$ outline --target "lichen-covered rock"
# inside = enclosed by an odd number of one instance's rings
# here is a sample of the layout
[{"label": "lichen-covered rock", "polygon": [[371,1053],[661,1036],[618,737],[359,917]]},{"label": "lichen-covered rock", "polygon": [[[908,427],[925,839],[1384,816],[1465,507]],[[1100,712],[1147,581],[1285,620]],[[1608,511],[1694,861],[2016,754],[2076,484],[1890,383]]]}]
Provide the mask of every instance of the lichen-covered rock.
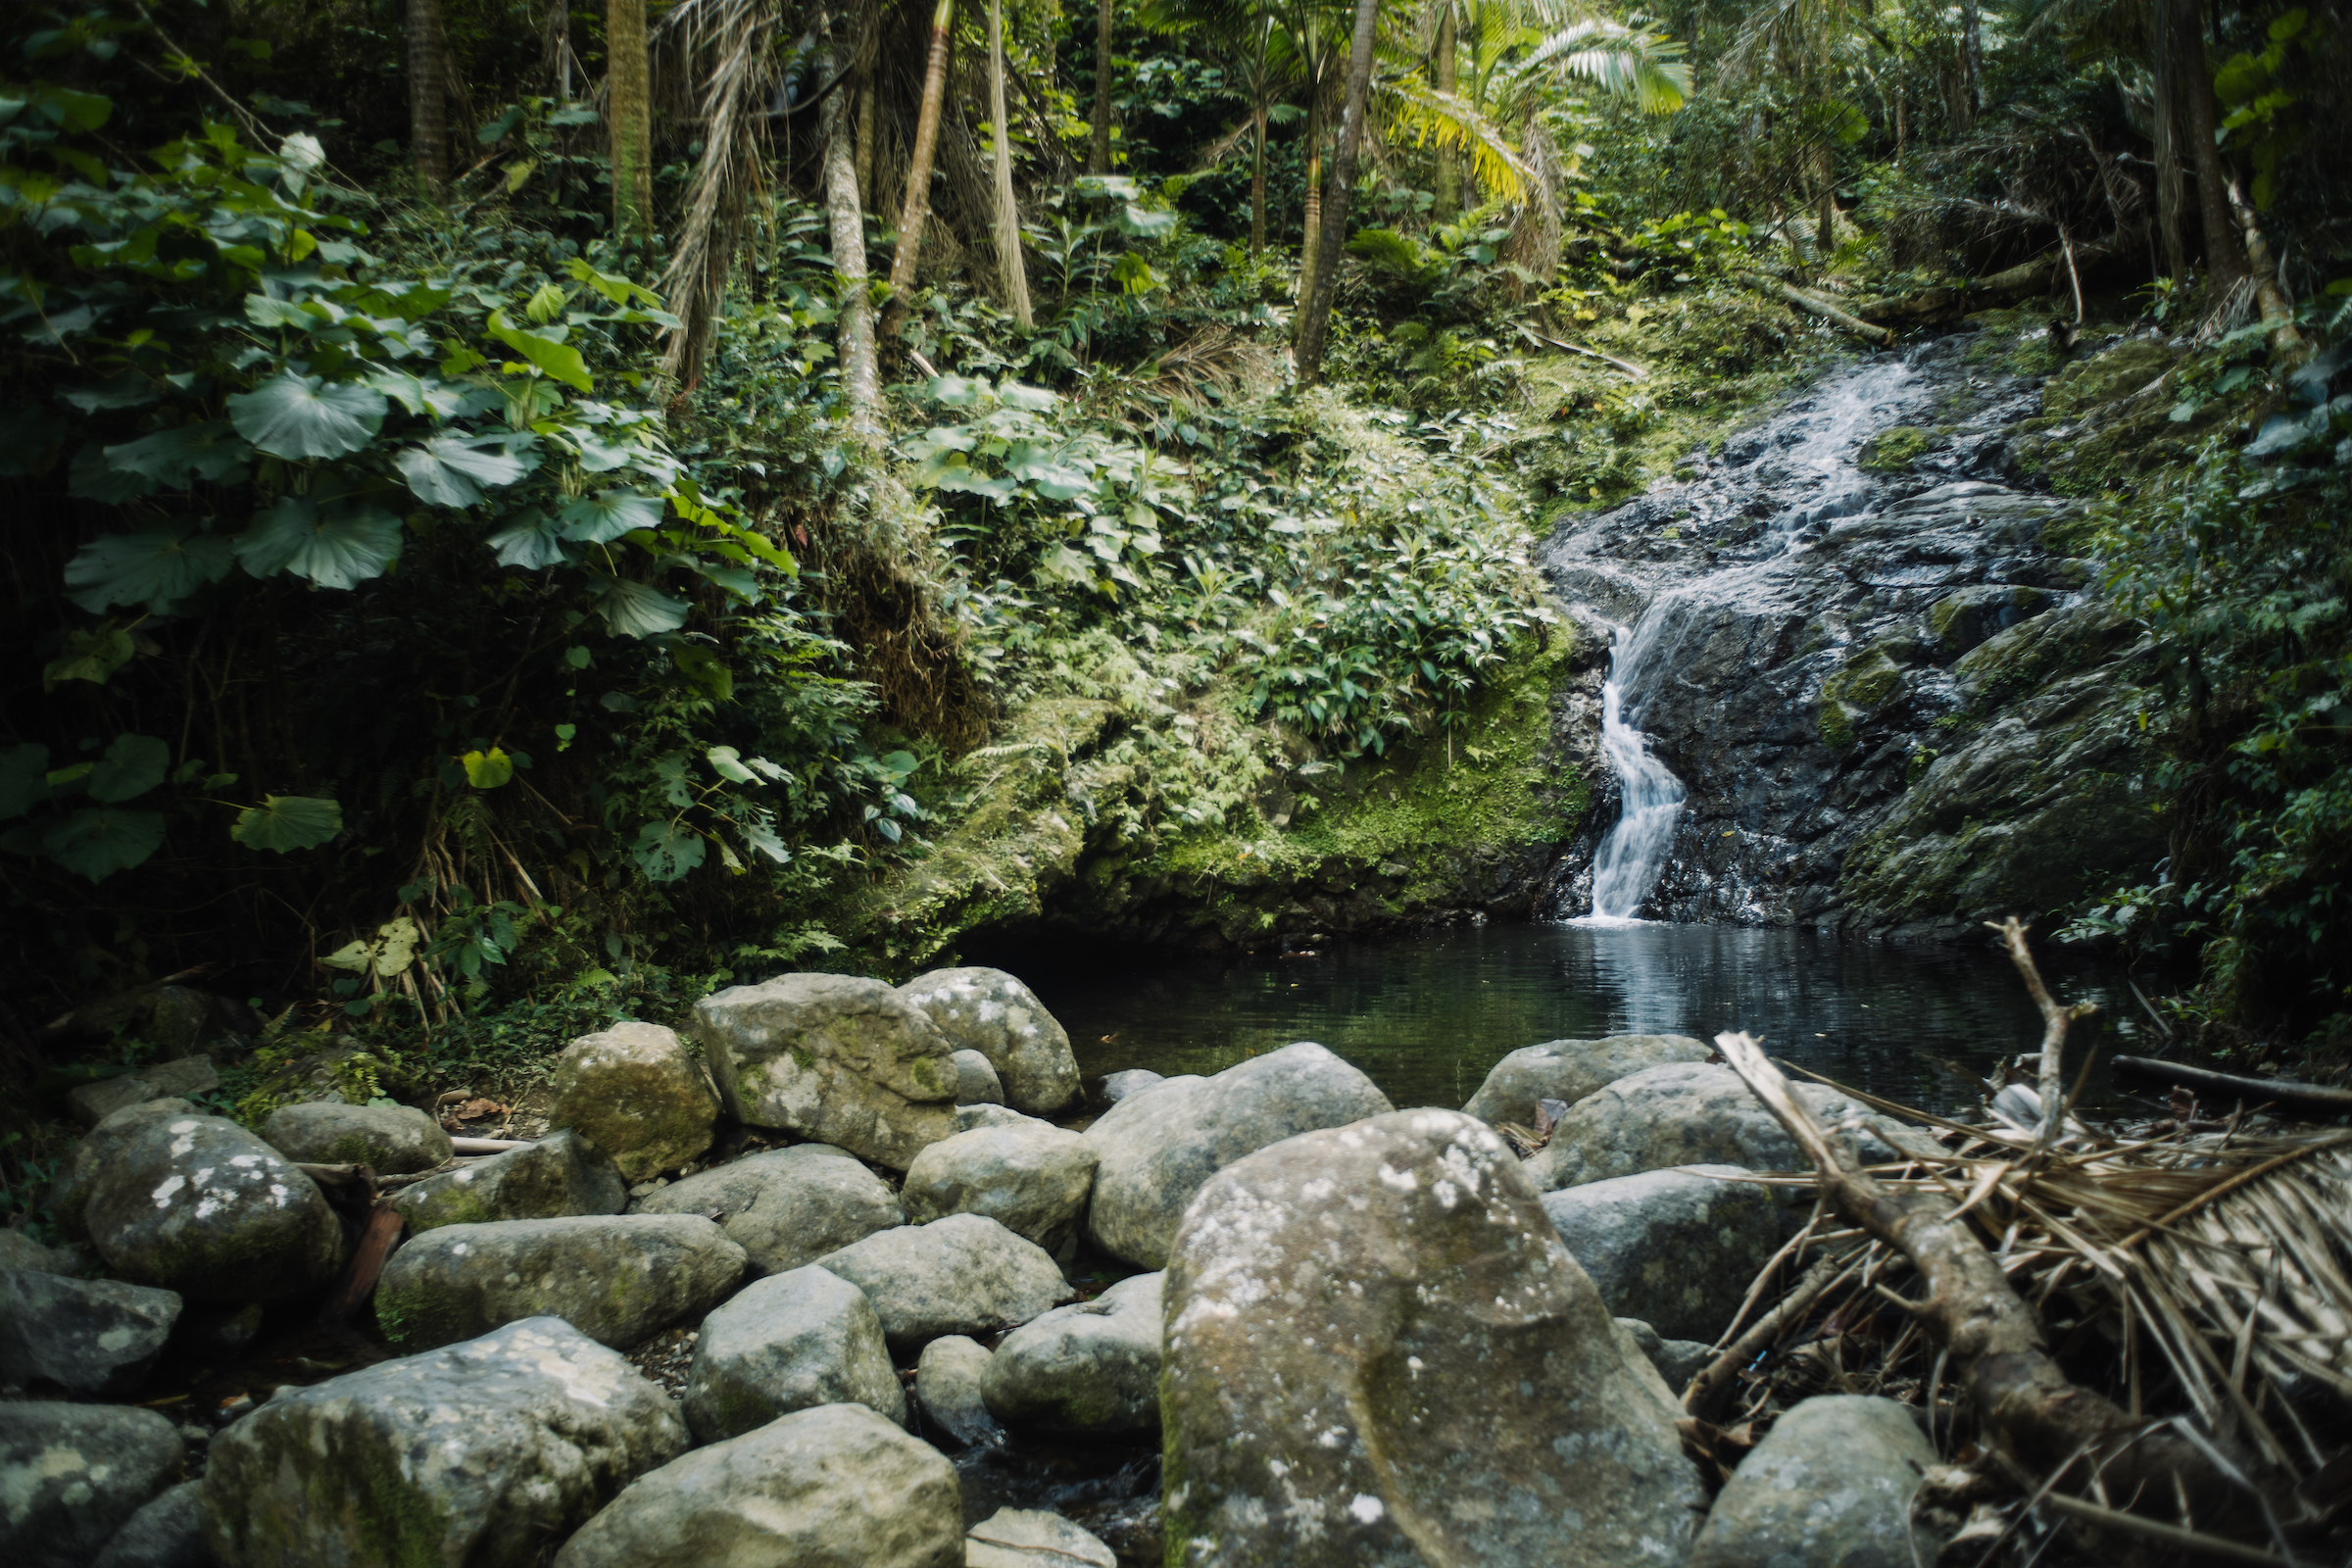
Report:
[{"label": "lichen-covered rock", "polygon": [[1708,1342],[1662,1338],[1647,1322],[1620,1315],[1616,1320],[1657,1370],[1670,1390],[1679,1393],[1713,1359],[1714,1350]]},{"label": "lichen-covered rock", "polygon": [[931,1341],[921,1351],[916,1374],[916,1397],[924,1416],[957,1443],[965,1446],[995,1442],[1003,1436],[1003,1429],[987,1408],[982,1393],[982,1380],[992,1359],[990,1351],[968,1336],[953,1335]]},{"label": "lichen-covered rock", "polygon": [[121,1396],[136,1388],[163,1349],[181,1309],[181,1298],[172,1292],[108,1280],[84,1280],[47,1272],[0,1267],[0,1381],[24,1386],[41,1380],[84,1395]]},{"label": "lichen-covered rock", "polygon": [[795,1568],[960,1568],[963,1551],[962,1494],[947,1458],[860,1403],[799,1410],[734,1439],[696,1450],[634,1483],[566,1543],[555,1559],[556,1568],[710,1568],[717,1564],[788,1564]]},{"label": "lichen-covered rock", "polygon": [[785,1273],[874,1233],[903,1225],[906,1218],[899,1197],[867,1167],[844,1152],[825,1145],[801,1145],[755,1154],[669,1184],[640,1201],[639,1212],[713,1216],[729,1237],[745,1249],[753,1274]]},{"label": "lichen-covered rock", "polygon": [[1004,1104],[1004,1094],[1000,1077],[988,1057],[976,1050],[962,1049],[955,1052],[953,1056],[958,1075],[956,1102],[959,1107],[978,1104]]},{"label": "lichen-covered rock", "polygon": [[618,1214],[627,1204],[627,1188],[612,1160],[589,1141],[570,1131],[559,1131],[523,1148],[410,1185],[392,1199],[414,1234],[448,1225]]},{"label": "lichen-covered rock", "polygon": [[956,1110],[956,1132],[966,1132],[986,1127],[1053,1126],[1053,1123],[1015,1111],[1001,1104],[981,1103],[959,1105]]},{"label": "lichen-covered rock", "polygon": [[982,967],[961,967],[931,971],[906,983],[897,994],[926,1013],[956,1049],[977,1050],[993,1063],[1009,1106],[1030,1114],[1048,1114],[1060,1108],[1078,1092],[1079,1074],[1066,1033],[1027,986],[1004,970]]},{"label": "lichen-covered rock", "polygon": [[202,1055],[192,1055],[136,1068],[125,1074],[81,1085],[67,1096],[70,1106],[84,1126],[93,1127],[115,1111],[143,1102],[207,1093],[219,1088],[220,1080],[212,1059]]},{"label": "lichen-covered rock", "polygon": [[1715,1340],[1739,1309],[1752,1281],[1782,1244],[1779,1210],[1765,1188],[1743,1180],[1750,1173],[1733,1166],[1707,1165],[1682,1170],[1661,1170],[1593,1182],[1545,1194],[1544,1211],[1614,1315],[1642,1319],[1665,1339]]},{"label": "lichen-covered rock", "polygon": [[273,1301],[318,1285],[331,1276],[343,1256],[345,1238],[340,1222],[315,1183],[253,1134],[225,1118],[196,1115],[157,1120],[140,1129],[92,1179],[85,1214],[91,1241],[114,1274],[128,1281],[171,1290],[195,1302]]},{"label": "lichen-covered rock", "polygon": [[452,1158],[451,1137],[426,1113],[411,1107],[361,1106],[327,1101],[279,1107],[263,1125],[263,1138],[293,1161],[322,1164],[349,1163],[369,1165],[381,1176],[428,1171]]},{"label": "lichen-covered rock", "polygon": [[683,1319],[698,1317],[732,1292],[745,1270],[745,1252],[707,1218],[643,1214],[580,1217],[445,1226],[411,1240],[386,1264],[375,1295],[377,1315],[404,1348],[418,1349],[471,1339],[519,1320],[553,1315],[604,1345],[623,1349]]},{"label": "lichen-covered rock", "polygon": [[849,976],[800,973],[716,993],[696,1004],[692,1023],[728,1112],[743,1122],[836,1146],[895,1170],[905,1170],[921,1149],[955,1131],[955,1099],[959,1083],[950,1042],[927,1015],[880,981]]},{"label": "lichen-covered rock", "polygon": [[1000,1344],[982,1380],[982,1396],[990,1413],[1009,1428],[1056,1435],[1089,1436],[1155,1430],[1159,1425],[1163,1272],[1121,1280],[1093,1300],[1057,1308],[1015,1330]]},{"label": "lichen-covered rock", "polygon": [[552,1317],[513,1323],[487,1336],[279,1394],[214,1439],[201,1502],[209,1542],[221,1563],[247,1568],[386,1568],[464,1563],[468,1568],[526,1568],[634,1480],[684,1451],[687,1432],[672,1400],[619,1356]]},{"label": "lichen-covered rock", "polygon": [[1032,1119],[1027,1126],[993,1127],[958,1133],[924,1149],[907,1171],[903,1193],[908,1219],[919,1224],[952,1213],[982,1213],[1058,1256],[1071,1246],[1093,1183],[1099,1154],[1081,1135]]},{"label": "lichen-covered rock", "polygon": [[1391,1110],[1389,1101],[1365,1075],[1318,1044],[1301,1041],[1207,1077],[1175,1077],[1122,1100],[1090,1127],[1084,1137],[1101,1156],[1086,1230],[1097,1247],[1146,1269],[1161,1268],[1188,1203],[1214,1173],[1248,1154],[1303,1132],[1342,1125]]},{"label": "lichen-covered rock", "polygon": [[858,1289],[820,1267],[808,1266],[757,1281],[702,1321],[683,1405],[689,1428],[698,1444],[737,1437],[790,1411],[836,1403],[860,1403],[904,1426],[906,1402],[874,1309]]},{"label": "lichen-covered rock", "polygon": [[1779,1418],[1763,1442],[1740,1463],[1711,1511],[1690,1557],[1689,1568],[1743,1568],[1788,1563],[1823,1568],[1915,1568],[1916,1562],[1936,1562],[1939,1543],[1930,1530],[1910,1527],[1910,1505],[1926,1468],[1938,1460],[1906,1407],[1893,1399],[1853,1396],[1828,1396],[1805,1399]]},{"label": "lichen-covered rock", "polygon": [[548,1120],[550,1128],[575,1128],[613,1160],[625,1180],[631,1183],[679,1168],[709,1150],[720,1106],[703,1065],[670,1028],[628,1020],[573,1041],[557,1058]]},{"label": "lichen-covered rock", "polygon": [[43,1247],[21,1230],[0,1227],[0,1268],[12,1268],[78,1277],[87,1272],[85,1261],[70,1249],[52,1249]]},{"label": "lichen-covered rock", "polygon": [[1117,1558],[1110,1548],[1090,1533],[1058,1515],[1045,1511],[1005,1507],[972,1527],[966,1538],[965,1568],[1070,1568],[1080,1564],[1090,1568],[1116,1568]]},{"label": "lichen-covered rock", "polygon": [[1512,1153],[1486,1124],[1455,1111],[1410,1110],[1295,1138],[1228,1166],[1201,1189],[1177,1239],[1166,1281],[1165,1503],[1170,1567],[1422,1568],[1427,1562],[1572,1563],[1581,1568],[1642,1568],[1681,1562],[1702,1492],[1675,1432],[1680,1409],[1559,1242]]},{"label": "lichen-covered rock", "polygon": [[1676,1035],[1623,1035],[1591,1040],[1556,1040],[1513,1051],[1493,1068],[1463,1111],[1492,1123],[1507,1121],[1532,1128],[1540,1100],[1550,1099],[1572,1104],[1614,1081],[1649,1067],[1678,1062],[1704,1062],[1712,1054],[1711,1048],[1696,1039]]},{"label": "lichen-covered rock", "polygon": [[1132,1068],[1107,1074],[1100,1081],[1099,1093],[1105,1104],[1114,1104],[1132,1095],[1165,1081],[1164,1075],[1148,1069]]},{"label": "lichen-covered rock", "polygon": [[14,1568],[83,1568],[146,1503],[179,1479],[184,1455],[179,1435],[169,1420],[150,1410],[38,1401],[0,1401],[0,1559]]},{"label": "lichen-covered rock", "polygon": [[130,1104],[110,1113],[82,1138],[50,1191],[50,1206],[57,1223],[69,1239],[78,1241],[87,1238],[86,1209],[97,1176],[115,1164],[122,1152],[147,1128],[168,1119],[201,1114],[192,1102],[175,1097]]},{"label": "lichen-covered rock", "polygon": [[[1680,1166],[1718,1164],[1768,1172],[1810,1168],[1789,1138],[1728,1065],[1682,1062],[1646,1069],[1616,1081],[1576,1102],[1553,1130],[1547,1145],[1525,1162],[1525,1173],[1541,1192]],[[1853,1116],[1869,1119],[1867,1109],[1822,1085],[1794,1084],[1791,1090],[1826,1126]]]},{"label": "lichen-covered rock", "polygon": [[200,1509],[201,1481],[188,1481],[170,1488],[145,1504],[119,1530],[91,1564],[91,1568],[218,1568],[205,1538]]},{"label": "lichen-covered rock", "polygon": [[1050,1255],[991,1218],[959,1213],[933,1222],[880,1232],[818,1259],[819,1265],[858,1287],[872,1303],[891,1342],[915,1346],[939,1336],[991,1334],[1034,1319],[1073,1294]]}]

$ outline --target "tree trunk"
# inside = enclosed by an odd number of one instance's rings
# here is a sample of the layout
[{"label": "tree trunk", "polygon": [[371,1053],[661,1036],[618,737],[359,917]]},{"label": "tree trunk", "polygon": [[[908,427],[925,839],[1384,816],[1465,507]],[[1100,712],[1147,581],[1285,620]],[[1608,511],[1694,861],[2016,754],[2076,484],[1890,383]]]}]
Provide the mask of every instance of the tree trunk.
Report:
[{"label": "tree trunk", "polygon": [[650,121],[650,73],[645,17],[645,0],[607,0],[608,95],[614,227],[618,235],[648,235],[652,232],[653,219]]},{"label": "tree trunk", "polygon": [[1306,138],[1301,244],[1298,280],[1296,292],[1298,308],[1304,308],[1310,292],[1320,230],[1322,203],[1321,119],[1319,82],[1310,82],[1305,130]]},{"label": "tree trunk", "polygon": [[1341,251],[1347,230],[1357,158],[1368,109],[1368,96],[1379,0],[1357,0],[1347,81],[1345,108],[1335,160],[1332,202],[1322,223],[1330,232],[1319,235],[1311,290],[1302,307],[1297,355],[1299,383],[1310,386],[1319,380]]},{"label": "tree trunk", "polygon": [[931,30],[925,78],[890,280],[892,295],[885,312],[885,332],[892,335],[903,321],[914,283],[922,236],[928,214],[928,196],[942,110],[956,0],[937,0]]},{"label": "tree trunk", "polygon": [[1254,150],[1251,194],[1251,224],[1250,255],[1253,260],[1262,254],[1265,242],[1266,217],[1267,134],[1268,109],[1261,95],[1253,111]]},{"label": "tree trunk", "polygon": [[446,197],[448,177],[448,144],[445,90],[445,46],[439,0],[407,0],[406,19],[407,63],[411,105],[413,157],[419,198],[436,204]]},{"label": "tree trunk", "polygon": [[2178,68],[2165,0],[2149,6],[2148,24],[2152,83],[2152,140],[2156,173],[2157,219],[2165,269],[2177,287],[2186,286],[2188,267],[2181,227],[2182,187],[2178,142]]},{"label": "tree trunk", "polygon": [[880,26],[878,21],[869,17],[864,23],[858,39],[855,82],[857,93],[857,114],[855,166],[856,188],[861,206],[870,210],[874,201],[875,139],[877,134],[875,69],[877,62]]},{"label": "tree trunk", "polygon": [[995,203],[995,237],[1002,279],[1007,305],[1017,324],[1026,331],[1035,324],[1026,279],[1017,205],[1013,185],[1006,116],[1001,0],[991,0],[988,15],[990,111],[993,124]]},{"label": "tree trunk", "polygon": [[572,59],[569,45],[570,0],[546,0],[541,17],[541,77],[547,92],[561,101],[572,98],[571,69]]},{"label": "tree trunk", "polygon": [[838,280],[837,339],[852,437],[871,455],[878,453],[882,442],[878,366],[860,200],[850,127],[839,91],[828,95],[819,110],[820,131],[824,146],[824,177],[832,257]]},{"label": "tree trunk", "polygon": [[[1450,96],[1456,92],[1458,83],[1458,45],[1456,29],[1455,0],[1443,0],[1432,66],[1432,85],[1438,92]],[[1459,160],[1450,148],[1439,147],[1437,153],[1434,182],[1433,220],[1449,224],[1459,217],[1462,198],[1462,172]]]},{"label": "tree trunk", "polygon": [[2204,25],[2198,0],[2159,0],[2168,7],[2174,28],[2170,40],[2176,79],[2182,101],[2184,128],[2195,173],[2209,282],[2209,310],[2223,306],[2248,279],[2249,270],[2232,221],[2228,195],[2229,180],[2216,140],[2217,113],[2205,48]]},{"label": "tree trunk", "polygon": [[2235,179],[2231,179],[2227,191],[2235,220],[2241,229],[2255,300],[2262,320],[2270,330],[2268,339],[2275,361],[2296,366],[2309,356],[2309,345],[2295,325],[2291,304],[2282,285],[2267,240],[2259,227],[2256,213]]},{"label": "tree trunk", "polygon": [[1962,13],[1963,32],[1964,128],[1973,130],[1982,108],[1982,70],[1981,22],[1978,0],[1963,0]]},{"label": "tree trunk", "polygon": [[1099,175],[1110,172],[1110,134],[1112,116],[1112,39],[1113,0],[1099,0],[1095,93],[1088,173]]}]

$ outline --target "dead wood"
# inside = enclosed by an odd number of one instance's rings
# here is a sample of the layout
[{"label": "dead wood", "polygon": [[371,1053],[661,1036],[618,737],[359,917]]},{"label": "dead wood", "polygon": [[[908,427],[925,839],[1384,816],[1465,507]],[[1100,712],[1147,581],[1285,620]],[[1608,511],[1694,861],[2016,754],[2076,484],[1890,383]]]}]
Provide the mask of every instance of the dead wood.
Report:
[{"label": "dead wood", "polygon": [[1851,1253],[1842,1253],[1822,1258],[1774,1308],[1762,1316],[1692,1379],[1683,1396],[1684,1408],[1690,1417],[1708,1420],[1739,1370],[1764,1352],[1824,1295],[1862,1265]]},{"label": "dead wood", "polygon": [[1891,346],[1897,335],[1890,329],[1864,321],[1826,300],[1805,292],[1784,282],[1755,273],[1740,273],[1740,281],[1756,290],[1779,297],[1804,313],[1812,315],[1880,346]]},{"label": "dead wood", "polygon": [[396,1242],[405,1228],[404,1216],[387,1204],[373,1208],[364,1226],[350,1265],[320,1314],[320,1324],[331,1327],[343,1325],[374,1289]]},{"label": "dead wood", "polygon": [[2115,1056],[2111,1064],[2120,1072],[2187,1088],[2228,1101],[2241,1101],[2249,1106],[2271,1105],[2328,1116],[2352,1115],[2352,1090],[2237,1075],[2138,1056]]}]

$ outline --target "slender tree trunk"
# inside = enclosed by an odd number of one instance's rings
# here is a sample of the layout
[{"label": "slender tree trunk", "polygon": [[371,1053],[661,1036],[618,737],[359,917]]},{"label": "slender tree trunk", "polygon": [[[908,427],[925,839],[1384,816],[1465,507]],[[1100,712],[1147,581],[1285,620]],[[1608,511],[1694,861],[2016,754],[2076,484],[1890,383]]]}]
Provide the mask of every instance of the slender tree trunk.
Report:
[{"label": "slender tree trunk", "polygon": [[1981,21],[1978,0],[1962,0],[1965,128],[1973,130],[1982,109],[1982,67]]},{"label": "slender tree trunk", "polygon": [[892,295],[885,312],[885,334],[895,334],[907,310],[906,300],[914,285],[921,242],[928,214],[928,195],[943,105],[956,0],[937,0],[931,30],[925,78],[890,280]]},{"label": "slender tree trunk", "polygon": [[1298,307],[1303,311],[1310,293],[1321,225],[1322,198],[1321,115],[1319,82],[1310,82],[1305,130],[1306,151],[1299,272],[1296,294]]},{"label": "slender tree trunk", "polygon": [[2286,364],[2300,364],[2309,356],[2309,345],[2295,325],[2292,307],[2278,273],[2276,262],[2258,223],[2257,215],[2234,179],[2227,186],[2233,216],[2242,232],[2256,304],[2264,323],[2270,328],[2269,340],[2274,360]]},{"label": "slender tree trunk", "polygon": [[570,0],[545,0],[541,16],[541,75],[546,91],[562,101],[571,98],[569,32],[570,19]]},{"label": "slender tree trunk", "polygon": [[1297,352],[1298,379],[1303,386],[1319,381],[1339,261],[1348,223],[1358,153],[1368,110],[1368,95],[1379,0],[1357,0],[1347,81],[1345,106],[1335,162],[1331,209],[1325,220],[1330,232],[1318,239],[1311,293],[1303,305]]},{"label": "slender tree trunk", "polygon": [[418,197],[436,204],[446,197],[448,176],[448,144],[445,89],[445,46],[439,0],[407,0],[406,19],[407,63],[412,116],[412,143]]},{"label": "slender tree trunk", "polygon": [[[1443,0],[1432,63],[1432,86],[1439,92],[1452,96],[1458,86],[1458,50],[1454,0]],[[1433,217],[1437,222],[1450,223],[1459,217],[1462,197],[1462,173],[1459,160],[1450,148],[1439,147],[1435,166]]]},{"label": "slender tree trunk", "polygon": [[827,96],[818,113],[824,145],[824,177],[833,262],[838,280],[837,338],[852,437],[873,455],[882,444],[878,365],[863,230],[863,217],[848,118],[838,91]]},{"label": "slender tree trunk", "polygon": [[1251,194],[1251,224],[1250,255],[1253,260],[1262,254],[1265,242],[1266,222],[1267,134],[1268,110],[1261,92],[1253,110],[1254,149]]},{"label": "slender tree trunk", "polygon": [[1006,112],[1001,0],[990,0],[988,16],[990,110],[994,132],[995,238],[1003,283],[1009,309],[1017,324],[1026,331],[1034,325],[1032,305],[1026,280],[1018,212],[1012,177]]},{"label": "slender tree trunk", "polygon": [[2152,80],[2152,140],[2156,172],[2157,220],[2166,270],[2177,287],[2186,286],[2188,267],[2181,228],[2182,185],[2178,141],[2178,71],[2166,0],[2158,0],[2149,6],[2149,38]]},{"label": "slender tree trunk", "polygon": [[1095,91],[1091,145],[1088,172],[1098,176],[1110,172],[1110,135],[1112,117],[1112,46],[1113,0],[1099,0]]},{"label": "slender tree trunk", "polygon": [[875,67],[877,63],[880,25],[877,19],[865,18],[858,40],[856,69],[857,110],[855,169],[858,195],[862,206],[870,210],[874,202],[874,181],[876,123]]},{"label": "slender tree trunk", "polygon": [[2197,0],[2164,0],[2174,21],[2171,42],[2176,80],[2181,97],[2183,126],[2195,173],[2209,283],[2209,308],[2219,308],[2248,279],[2249,270],[2231,217],[2228,195],[2229,180],[2216,140],[2217,113],[2206,53],[2203,20]]},{"label": "slender tree trunk", "polygon": [[607,0],[608,112],[610,122],[614,229],[620,235],[646,235],[652,232],[653,219],[650,121],[650,68],[645,18],[645,0]]}]

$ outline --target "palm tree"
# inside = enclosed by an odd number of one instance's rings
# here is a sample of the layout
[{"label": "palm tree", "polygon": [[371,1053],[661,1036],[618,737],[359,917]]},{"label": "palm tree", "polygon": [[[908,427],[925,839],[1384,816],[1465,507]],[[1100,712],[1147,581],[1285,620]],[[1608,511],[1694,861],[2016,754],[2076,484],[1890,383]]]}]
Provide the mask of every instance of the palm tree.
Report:
[{"label": "palm tree", "polygon": [[[1379,0],[1357,0],[1347,76],[1346,99],[1333,173],[1333,216],[1336,226],[1344,231],[1351,200],[1356,162],[1368,110]],[[1337,273],[1339,246],[1318,239],[1310,283],[1302,276],[1297,356],[1298,373],[1301,385],[1313,385],[1319,377]]]},{"label": "palm tree", "polygon": [[1034,323],[1022,254],[1019,214],[1013,186],[1007,129],[1002,16],[1002,0],[990,0],[988,16],[990,106],[994,145],[995,206],[995,239],[1006,301],[1017,324],[1027,331]]},{"label": "palm tree", "polygon": [[446,47],[439,0],[408,0],[405,19],[409,88],[412,117],[412,150],[419,197],[438,203],[446,193],[448,174],[446,93]]},{"label": "palm tree", "polygon": [[650,122],[651,77],[644,0],[607,0],[608,93],[607,112],[610,124],[614,232],[625,235],[651,234],[653,212]]},{"label": "palm tree", "polygon": [[1099,0],[1098,17],[1094,113],[1092,120],[1092,137],[1088,172],[1099,175],[1108,173],[1110,169],[1109,143],[1112,114],[1112,39],[1113,0]]}]

